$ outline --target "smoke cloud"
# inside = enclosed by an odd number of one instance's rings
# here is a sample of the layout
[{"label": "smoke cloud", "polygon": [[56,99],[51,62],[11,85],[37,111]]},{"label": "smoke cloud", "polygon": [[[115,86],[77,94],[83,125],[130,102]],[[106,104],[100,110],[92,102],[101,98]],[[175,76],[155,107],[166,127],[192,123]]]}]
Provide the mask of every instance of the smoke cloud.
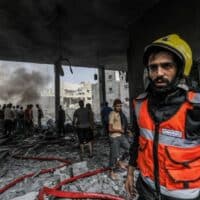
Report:
[{"label": "smoke cloud", "polygon": [[40,92],[43,87],[47,84],[48,84],[50,78],[46,75],[44,75],[37,71],[27,72],[25,68],[20,68],[9,74],[8,78],[4,81],[0,82],[0,99],[7,102],[15,102],[21,104],[36,102],[40,99]]}]

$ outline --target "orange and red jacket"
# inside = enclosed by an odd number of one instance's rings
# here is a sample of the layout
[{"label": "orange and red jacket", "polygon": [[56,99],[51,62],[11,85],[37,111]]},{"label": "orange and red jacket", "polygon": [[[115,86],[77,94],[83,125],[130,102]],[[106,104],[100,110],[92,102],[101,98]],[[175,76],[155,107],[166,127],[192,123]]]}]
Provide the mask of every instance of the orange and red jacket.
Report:
[{"label": "orange and red jacket", "polygon": [[[187,111],[192,109],[195,103],[200,103],[200,94],[190,91],[187,95],[187,100],[182,104],[177,112],[169,119],[163,122],[155,123],[151,117],[148,111],[148,98],[134,100],[134,104],[137,120],[138,125],[140,130],[139,143],[138,158],[137,163],[143,177],[150,178],[154,182],[159,180],[159,186],[165,186],[168,190],[200,188],[200,140],[191,140],[187,138],[186,130],[185,126],[186,122],[186,117]],[[157,140],[157,148],[155,145],[155,140]],[[154,164],[157,163],[157,166]]]}]

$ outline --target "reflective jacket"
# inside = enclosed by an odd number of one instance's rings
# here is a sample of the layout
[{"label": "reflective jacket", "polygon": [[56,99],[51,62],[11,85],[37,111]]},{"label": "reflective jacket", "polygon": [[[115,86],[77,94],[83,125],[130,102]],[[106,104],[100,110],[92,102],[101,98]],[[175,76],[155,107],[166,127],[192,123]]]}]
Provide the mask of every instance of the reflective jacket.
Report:
[{"label": "reflective jacket", "polygon": [[[187,94],[187,99],[173,116],[167,120],[159,123],[154,122],[148,111],[148,99],[143,96],[145,95],[140,96],[134,101],[134,105],[138,124],[140,130],[139,143],[138,161],[137,161],[142,177],[149,179],[154,184],[157,191],[159,191],[161,186],[167,189],[165,190],[171,191],[185,189],[200,189],[200,137],[196,139],[189,137],[186,131],[187,115],[188,112],[193,109],[196,104],[200,104],[200,94],[190,91]],[[197,122],[200,128],[200,118]],[[200,132],[196,134],[200,134]]]}]

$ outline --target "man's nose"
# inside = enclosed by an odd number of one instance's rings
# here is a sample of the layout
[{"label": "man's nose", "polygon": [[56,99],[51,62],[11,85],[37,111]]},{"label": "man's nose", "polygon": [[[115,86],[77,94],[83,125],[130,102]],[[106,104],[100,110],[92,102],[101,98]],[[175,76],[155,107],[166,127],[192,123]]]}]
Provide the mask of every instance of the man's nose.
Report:
[{"label": "man's nose", "polygon": [[160,66],[158,66],[157,69],[157,75],[160,76],[164,75],[164,71],[162,67]]}]

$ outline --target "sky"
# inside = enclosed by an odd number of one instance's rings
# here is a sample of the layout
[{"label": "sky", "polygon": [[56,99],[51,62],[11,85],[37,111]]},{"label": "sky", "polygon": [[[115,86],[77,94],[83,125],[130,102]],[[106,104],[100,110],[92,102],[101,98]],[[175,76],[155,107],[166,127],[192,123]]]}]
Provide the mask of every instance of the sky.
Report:
[{"label": "sky", "polygon": [[64,67],[66,66],[63,67],[64,73],[65,73],[64,78],[67,82],[74,83],[80,83],[81,81],[95,83],[96,81],[94,79],[94,74],[97,73],[97,69],[92,68],[76,67],[72,67],[73,73],[72,75],[68,66]]}]

